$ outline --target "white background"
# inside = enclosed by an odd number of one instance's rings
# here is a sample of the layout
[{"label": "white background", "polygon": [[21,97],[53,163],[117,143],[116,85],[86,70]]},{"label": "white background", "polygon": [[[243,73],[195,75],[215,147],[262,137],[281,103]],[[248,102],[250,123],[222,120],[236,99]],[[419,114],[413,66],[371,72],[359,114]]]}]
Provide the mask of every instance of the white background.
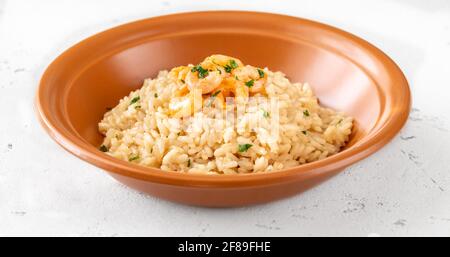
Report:
[{"label": "white background", "polygon": [[[342,235],[346,236],[389,235],[450,235],[450,1],[395,0],[389,1],[190,1],[100,1],[0,0],[0,235],[42,235],[123,236],[139,235],[158,236],[275,236]],[[284,200],[263,205],[232,209],[209,209],[179,205],[135,192],[114,181],[99,169],[76,158],[59,147],[38,125],[33,108],[33,98],[41,75],[47,65],[65,49],[88,36],[114,26],[137,19],[177,12],[210,9],[236,9],[274,12],[309,18],[336,26],[360,36],[379,47],[394,59],[404,71],[411,85],[414,109],[406,126],[391,143],[375,154],[321,185],[303,194]]]}]

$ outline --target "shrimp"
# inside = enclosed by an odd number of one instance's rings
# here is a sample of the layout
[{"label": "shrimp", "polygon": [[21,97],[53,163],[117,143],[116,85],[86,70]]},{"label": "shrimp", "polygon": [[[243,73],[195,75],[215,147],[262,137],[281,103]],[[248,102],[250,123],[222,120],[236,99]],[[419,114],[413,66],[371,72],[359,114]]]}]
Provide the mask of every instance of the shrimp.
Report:
[{"label": "shrimp", "polygon": [[191,92],[194,88],[199,88],[202,90],[202,94],[206,94],[210,93],[220,86],[223,79],[219,71],[215,70],[209,70],[204,68],[200,65],[193,67],[187,74],[185,80],[186,84]]},{"label": "shrimp", "polygon": [[177,97],[172,99],[169,104],[169,114],[175,117],[179,118],[188,116],[200,110],[202,107],[203,100],[201,91],[199,89],[195,89],[191,91],[190,91],[188,95],[183,97]]},{"label": "shrimp", "polygon": [[224,108],[226,107],[225,103],[225,99],[223,94],[220,89],[212,94],[208,96],[204,96],[204,102],[203,102],[205,107],[210,107],[214,105],[215,106],[220,108]]},{"label": "shrimp", "polygon": [[179,96],[177,97],[183,96],[189,93],[190,92],[188,87],[185,83],[183,84],[177,89],[176,88],[175,95],[175,96]]},{"label": "shrimp", "polygon": [[200,64],[205,67],[212,69],[217,68],[221,69],[223,71],[227,72],[228,67],[234,69],[234,68],[243,67],[243,64],[239,59],[224,55],[216,54],[208,57],[204,59],[204,61]]},{"label": "shrimp", "polygon": [[172,69],[169,73],[169,77],[171,77],[179,87],[177,88],[175,92],[175,96],[183,96],[189,93],[189,90],[185,82],[186,76],[189,71],[190,68],[187,66],[180,66]]},{"label": "shrimp", "polygon": [[235,97],[236,101],[240,103],[244,103],[247,102],[249,95],[249,88],[241,81],[236,80],[235,78],[230,77],[225,79],[224,79],[220,87],[221,93],[222,94],[224,98],[229,97]]},{"label": "shrimp", "polygon": [[211,93],[213,91],[220,85],[223,79],[230,76],[232,71],[243,66],[242,62],[238,59],[223,55],[212,55],[204,59],[199,65],[192,67],[190,71],[187,73],[185,81],[190,90],[195,87],[202,89],[202,93],[205,94]]},{"label": "shrimp", "polygon": [[234,78],[230,77],[229,78],[225,78],[222,82],[221,87],[220,85],[221,92],[224,97],[230,97],[230,96],[234,97],[236,92],[236,82],[237,82]]},{"label": "shrimp", "polygon": [[175,82],[179,84],[184,82],[186,76],[189,71],[189,67],[187,66],[179,66],[170,70],[169,74],[169,78],[170,77],[175,80]]},{"label": "shrimp", "polygon": [[186,116],[200,110],[204,104],[208,107],[213,103],[218,106],[222,107],[226,107],[225,100],[226,97],[234,97],[237,104],[246,104],[251,93],[256,93],[265,92],[264,88],[267,78],[267,76],[263,70],[249,65],[244,66],[242,62],[238,59],[223,55],[216,54],[206,58],[197,66],[190,65],[177,67],[171,70],[170,74],[179,86],[175,91],[175,95],[181,97],[172,99],[169,105],[170,112],[175,116],[180,117]]},{"label": "shrimp", "polygon": [[240,81],[237,81],[235,91],[235,95],[236,103],[239,104],[243,104],[247,103],[249,96],[249,89],[245,84]]},{"label": "shrimp", "polygon": [[238,79],[245,82],[247,87],[249,88],[249,92],[252,93],[257,93],[264,92],[264,88],[266,81],[267,76],[263,70],[249,65],[239,68],[235,69],[232,74]]}]

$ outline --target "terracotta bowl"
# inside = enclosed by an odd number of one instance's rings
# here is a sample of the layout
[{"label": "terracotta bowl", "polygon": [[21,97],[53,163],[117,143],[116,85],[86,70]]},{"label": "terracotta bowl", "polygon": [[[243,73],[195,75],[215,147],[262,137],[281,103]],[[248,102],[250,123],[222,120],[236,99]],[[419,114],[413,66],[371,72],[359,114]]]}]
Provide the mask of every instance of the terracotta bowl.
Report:
[{"label": "terracotta bowl", "polygon": [[[41,79],[36,100],[38,115],[43,126],[53,139],[72,154],[106,171],[117,180],[135,189],[166,199],[187,204],[222,207],[261,203],[289,196],[305,190],[332,176],[352,164],[370,155],[387,143],[404,125],[410,110],[410,93],[407,81],[401,71],[391,59],[378,49],[362,39],[336,28],[308,20],[275,14],[231,11],[217,11],[176,14],[142,20],[119,26],[93,36],[72,47],[59,56],[47,69]],[[349,145],[341,152],[323,160],[277,172],[240,175],[189,175],[143,167],[118,160],[99,151],[98,147],[102,141],[102,136],[96,128],[107,107],[115,106],[122,97],[141,86],[144,78],[153,77],[160,70],[190,63],[197,63],[205,57],[215,53],[221,53],[239,58],[245,63],[282,71],[294,82],[310,82],[322,105],[344,111],[357,120]]]}]

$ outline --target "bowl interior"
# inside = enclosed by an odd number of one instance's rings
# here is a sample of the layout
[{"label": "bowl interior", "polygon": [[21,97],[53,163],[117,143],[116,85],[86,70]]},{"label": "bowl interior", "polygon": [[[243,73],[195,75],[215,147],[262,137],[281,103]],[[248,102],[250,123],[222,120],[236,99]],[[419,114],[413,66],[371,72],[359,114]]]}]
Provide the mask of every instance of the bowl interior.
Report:
[{"label": "bowl interior", "polygon": [[[148,19],[126,24],[98,34],[79,43],[62,54],[48,67],[41,80],[37,96],[37,107],[43,125],[55,140],[75,155],[107,170],[141,179],[155,180],[160,178],[169,183],[192,181],[179,174],[162,173],[155,169],[148,169],[117,160],[98,151],[103,136],[98,132],[97,125],[108,108],[117,105],[119,100],[141,86],[145,78],[155,77],[159,71],[181,65],[199,63],[204,57],[218,53],[233,56],[248,64],[284,72],[292,82],[306,82],[311,85],[321,104],[343,112],[355,118],[355,125],[350,141],[345,150],[331,157],[295,168],[297,172],[275,173],[241,177],[240,182],[265,181],[269,177],[289,180],[289,176],[300,176],[302,171],[327,172],[345,167],[369,155],[387,143],[400,129],[406,121],[410,106],[410,95],[407,82],[400,70],[386,55],[365,41],[338,29],[319,23],[292,17],[264,13],[223,11],[178,14]],[[231,184],[236,182],[227,176],[212,177],[199,175],[195,180],[209,186],[212,180]]]},{"label": "bowl interior", "polygon": [[102,135],[98,132],[97,125],[107,108],[117,105],[119,100],[141,86],[144,78],[155,77],[159,70],[170,69],[175,66],[198,63],[205,57],[215,53],[219,53],[237,57],[247,64],[262,67],[267,67],[271,70],[284,72],[292,82],[307,82],[312,86],[322,105],[343,111],[357,120],[350,146],[355,143],[372,129],[378,119],[380,113],[381,101],[374,81],[352,62],[336,53],[305,42],[293,42],[288,40],[267,35],[260,35],[236,33],[206,33],[204,34],[187,35],[141,43],[114,53],[97,61],[81,72],[77,78],[73,80],[71,88],[67,95],[67,118],[80,137],[91,144],[97,146],[102,142]]}]

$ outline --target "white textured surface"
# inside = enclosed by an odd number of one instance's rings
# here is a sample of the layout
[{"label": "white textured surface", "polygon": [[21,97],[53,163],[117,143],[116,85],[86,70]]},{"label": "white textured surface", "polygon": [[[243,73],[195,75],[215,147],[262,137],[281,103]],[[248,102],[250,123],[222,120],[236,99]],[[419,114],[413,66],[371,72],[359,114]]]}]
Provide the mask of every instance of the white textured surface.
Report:
[{"label": "white textured surface", "polygon": [[[445,0],[437,1],[406,0],[376,1],[121,1],[48,1],[0,0],[0,235],[154,235],[248,236],[281,235],[346,235],[365,236],[371,234],[386,235],[450,235],[450,2]],[[276,12],[309,18],[336,26],[367,39],[390,55],[404,71],[411,85],[414,109],[407,124],[398,137],[377,153],[321,185],[301,195],[269,204],[235,209],[211,209],[183,206],[140,194],[126,188],[111,179],[99,169],[79,160],[63,150],[46,135],[37,123],[33,109],[33,99],[40,75],[51,60],[64,50],[85,37],[113,26],[137,19],[168,13],[208,9],[238,9]]]}]

